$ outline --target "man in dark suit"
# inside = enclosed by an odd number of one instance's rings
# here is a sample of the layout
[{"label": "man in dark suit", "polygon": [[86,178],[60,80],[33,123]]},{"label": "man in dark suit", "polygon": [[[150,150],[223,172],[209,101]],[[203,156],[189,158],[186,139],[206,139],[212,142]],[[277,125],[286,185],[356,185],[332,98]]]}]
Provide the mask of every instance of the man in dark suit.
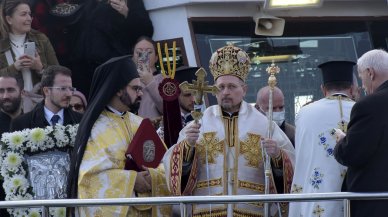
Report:
[{"label": "man in dark suit", "polygon": [[19,131],[28,128],[34,128],[39,127],[43,128],[50,125],[60,124],[63,125],[76,124],[80,122],[82,115],[69,109],[70,98],[75,90],[72,86],[71,72],[68,68],[61,66],[56,65],[50,66],[44,70],[41,81],[42,90],[44,97],[44,101],[36,105],[34,109],[31,111],[14,119],[11,123],[10,131]]},{"label": "man in dark suit", "polygon": [[[334,151],[335,158],[338,162],[348,167],[346,178],[346,190],[350,192],[388,192],[388,175],[385,171],[388,164],[388,113],[388,53],[383,50],[371,50],[359,58],[357,63],[358,67],[358,73],[367,96],[357,102],[352,109],[347,131],[346,135],[337,129],[337,144]],[[351,202],[351,217],[375,217],[386,216],[386,212],[388,205],[388,200],[356,200]]]}]

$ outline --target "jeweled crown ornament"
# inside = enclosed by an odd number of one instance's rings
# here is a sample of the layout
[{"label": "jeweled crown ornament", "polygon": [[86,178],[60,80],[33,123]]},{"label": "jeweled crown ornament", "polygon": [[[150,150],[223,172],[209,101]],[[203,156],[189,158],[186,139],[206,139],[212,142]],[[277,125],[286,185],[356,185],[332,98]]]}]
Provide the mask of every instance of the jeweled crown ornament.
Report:
[{"label": "jeweled crown ornament", "polygon": [[232,44],[228,44],[228,45],[218,49],[213,53],[209,63],[209,67],[215,81],[219,77],[225,75],[232,75],[238,77],[245,82],[247,77],[250,70],[250,59],[248,55],[245,51],[240,48],[235,46]]}]

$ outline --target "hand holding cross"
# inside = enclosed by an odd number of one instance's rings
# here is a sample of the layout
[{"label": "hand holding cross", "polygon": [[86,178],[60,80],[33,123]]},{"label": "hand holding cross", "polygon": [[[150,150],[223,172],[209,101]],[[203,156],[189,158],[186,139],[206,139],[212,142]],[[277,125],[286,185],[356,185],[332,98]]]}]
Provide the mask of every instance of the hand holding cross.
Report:
[{"label": "hand holding cross", "polygon": [[179,85],[180,89],[184,92],[189,91],[193,92],[193,93],[195,97],[195,102],[194,111],[192,111],[192,116],[196,123],[198,123],[199,119],[202,117],[201,106],[203,104],[202,100],[204,93],[211,93],[214,95],[218,91],[217,87],[216,87],[212,85],[208,85],[208,81],[205,81],[206,73],[206,71],[202,68],[200,68],[195,74],[197,78],[197,80],[193,80],[191,85],[186,81],[184,82]]}]

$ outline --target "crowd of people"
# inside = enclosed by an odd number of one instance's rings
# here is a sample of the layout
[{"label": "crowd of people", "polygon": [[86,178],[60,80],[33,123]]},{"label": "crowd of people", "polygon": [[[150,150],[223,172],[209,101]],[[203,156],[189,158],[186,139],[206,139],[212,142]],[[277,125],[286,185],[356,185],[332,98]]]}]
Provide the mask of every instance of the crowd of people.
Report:
[{"label": "crowd of people", "polygon": [[[388,53],[383,50],[371,50],[360,57],[357,62],[343,61],[330,61],[319,65],[323,78],[321,87],[324,98],[303,106],[296,117],[295,126],[286,122],[284,96],[281,88],[260,87],[254,107],[244,100],[248,87],[246,82],[250,69],[250,58],[244,50],[233,45],[227,45],[215,51],[208,63],[216,89],[217,104],[207,107],[199,118],[192,112],[197,108],[195,91],[177,90],[175,97],[166,98],[161,87],[170,81],[156,66],[158,59],[155,43],[152,39],[153,29],[152,24],[141,0],[83,1],[83,8],[87,10],[74,26],[58,25],[54,29],[52,23],[44,23],[48,15],[37,9],[44,6],[48,10],[52,5],[37,1],[32,5],[27,0],[3,0],[0,6],[0,134],[31,129],[79,124],[73,148],[59,149],[69,156],[67,198],[117,198],[167,196],[243,195],[264,194],[267,188],[270,194],[341,192],[380,192],[388,190],[388,177],[383,173],[388,154],[386,131],[387,116],[385,110],[388,91]],[[343,216],[344,208],[342,203],[337,201],[316,202],[270,203],[267,209],[264,203],[212,204],[193,204],[189,210],[191,216],[263,216],[267,210],[271,216]],[[127,169],[127,148],[142,130],[143,120],[149,118],[155,123],[152,129],[163,145],[163,159],[154,169],[140,164],[138,170]],[[103,206],[83,207],[67,210],[68,215],[86,216],[180,216],[176,206],[137,206]],[[351,201],[351,217],[383,216],[387,201]],[[198,67],[177,68],[174,80],[179,84],[195,80]],[[355,73],[355,67],[367,95],[361,99]],[[57,30],[69,33],[51,45],[50,41]],[[25,43],[34,42],[35,55],[25,54]],[[174,135],[172,122],[178,122],[179,135]],[[0,188],[0,200],[6,200],[6,189]],[[73,43],[72,49],[60,49],[63,44]],[[33,22],[31,8],[37,11],[37,20]],[[9,216],[7,209],[0,209],[0,216]],[[174,106],[177,112],[163,115]],[[76,26],[84,30],[74,35]],[[26,153],[31,156],[45,152]],[[148,134],[141,134],[149,142]],[[269,102],[272,95],[272,109]]]}]

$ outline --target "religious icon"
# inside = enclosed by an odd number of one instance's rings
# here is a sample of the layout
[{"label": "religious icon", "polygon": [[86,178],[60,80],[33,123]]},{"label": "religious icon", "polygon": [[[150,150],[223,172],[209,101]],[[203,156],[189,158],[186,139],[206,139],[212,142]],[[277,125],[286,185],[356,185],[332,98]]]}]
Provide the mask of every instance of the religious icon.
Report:
[{"label": "religious icon", "polygon": [[26,158],[28,166],[29,180],[32,186],[34,194],[34,199],[58,199],[67,198],[67,181],[68,175],[70,168],[70,158],[68,153],[56,151],[54,151],[30,156]]}]

